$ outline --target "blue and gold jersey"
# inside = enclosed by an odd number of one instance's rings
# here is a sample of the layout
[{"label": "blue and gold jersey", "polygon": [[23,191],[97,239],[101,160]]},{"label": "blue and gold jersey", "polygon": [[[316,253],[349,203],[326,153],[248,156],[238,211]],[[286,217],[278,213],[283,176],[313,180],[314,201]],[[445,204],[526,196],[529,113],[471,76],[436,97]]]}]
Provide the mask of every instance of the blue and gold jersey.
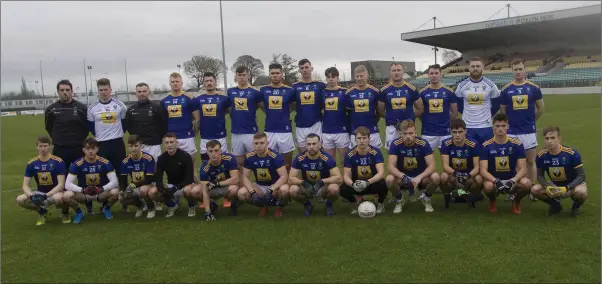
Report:
[{"label": "blue and gold jersey", "polygon": [[148,153],[142,152],[141,158],[137,160],[131,155],[129,155],[122,161],[121,166],[120,174],[130,176],[131,182],[135,183],[139,183],[145,180],[146,176],[150,175],[150,176],[154,175],[155,169],[155,161],[153,157]]},{"label": "blue and gold jersey", "polygon": [[474,140],[467,137],[464,141],[461,146],[457,146],[453,143],[453,139],[450,138],[443,140],[440,150],[441,155],[445,155],[449,157],[449,166],[456,171],[466,173],[468,173],[473,170],[475,165],[473,161],[474,157],[480,157],[481,149],[480,144]]},{"label": "blue and gold jersey", "polygon": [[423,102],[424,107],[424,111],[422,115],[422,124],[421,135],[430,136],[441,136],[450,135],[450,119],[451,121],[450,104],[457,104],[457,98],[455,95],[453,90],[443,84],[440,88],[433,88],[428,85],[420,91],[420,96]]},{"label": "blue and gold jersey", "polygon": [[221,161],[219,165],[214,165],[208,160],[203,162],[200,171],[200,180],[209,182],[224,181],[231,178],[230,171],[238,170],[238,166],[235,158],[232,154],[224,153],[221,156]]},{"label": "blue and gold jersey", "polygon": [[322,120],[322,113],[323,101],[321,98],[321,92],[326,86],[323,82],[315,81],[306,83],[304,82],[295,82],[292,86],[296,91],[296,110],[295,121],[296,127],[307,128]]},{"label": "blue and gold jersey", "polygon": [[268,149],[266,155],[263,157],[261,157],[254,151],[247,154],[244,163],[244,168],[252,170],[255,176],[256,183],[260,185],[266,186],[270,186],[276,182],[280,177],[280,176],[277,172],[278,169],[285,166],[284,161],[282,156],[271,149]]},{"label": "blue and gold jersey", "polygon": [[279,87],[274,87],[270,85],[261,88],[260,91],[264,105],[266,115],[264,132],[281,133],[287,133],[292,132],[292,127],[290,117],[291,111],[290,104],[295,101],[296,91],[288,85],[282,85]]},{"label": "blue and gold jersey", "polygon": [[421,98],[415,87],[409,83],[404,81],[401,85],[397,85],[390,83],[380,89],[379,96],[379,101],[385,103],[385,118],[387,126],[394,125],[407,119],[413,120],[415,119],[415,115],[413,107],[415,101]]},{"label": "blue and gold jersey", "polygon": [[566,186],[572,182],[577,176],[576,168],[584,167],[579,152],[567,146],[561,146],[561,151],[555,155],[551,154],[548,149],[544,149],[539,152],[536,161],[537,168],[542,169],[546,172],[552,183],[558,186]]},{"label": "blue and gold jersey", "polygon": [[429,143],[425,140],[419,137],[416,137],[412,145],[408,146],[404,144],[403,138],[398,138],[391,143],[389,151],[389,155],[393,155],[397,156],[397,169],[402,172],[411,177],[419,176],[427,167],[425,158],[433,153]]},{"label": "blue and gold jersey", "polygon": [[334,89],[325,88],[322,92],[322,98],[324,107],[323,116],[322,133],[332,134],[349,133],[349,119],[347,115],[346,102],[345,103],[347,88],[338,87]]},{"label": "blue and gold jersey", "polygon": [[176,96],[171,93],[167,94],[169,95],[160,101],[161,104],[168,114],[168,132],[174,132],[179,140],[189,138],[196,136],[193,130],[192,115],[193,112],[199,110],[198,104],[191,95],[182,92]]},{"label": "blue and gold jersey", "polygon": [[518,140],[508,137],[504,143],[500,144],[495,142],[494,138],[489,139],[483,143],[481,152],[480,159],[488,161],[488,172],[495,177],[501,180],[506,180],[516,176],[516,167],[519,160],[526,158],[524,148],[521,142]]},{"label": "blue and gold jersey", "polygon": [[41,160],[39,156],[32,159],[28,162],[25,171],[24,176],[26,177],[33,178],[38,186],[37,191],[47,193],[53,189],[58,183],[57,175],[66,175],[66,167],[64,161],[60,158],[56,156],[52,155],[45,161]]},{"label": "blue and gold jersey", "polygon": [[258,129],[256,119],[257,104],[263,101],[261,94],[258,89],[252,86],[244,88],[237,87],[229,88],[227,94],[231,104],[230,114],[231,120],[231,132],[234,134],[254,134],[258,132]]},{"label": "blue and gold jersey", "polygon": [[537,85],[529,81],[525,81],[524,83],[519,84],[512,82],[503,87],[501,93],[501,105],[506,105],[506,110],[509,120],[509,134],[530,134],[536,132],[535,107],[535,101],[543,99],[541,89]]},{"label": "blue and gold jersey", "polygon": [[78,159],[72,163],[69,169],[69,174],[77,175],[78,186],[82,187],[93,186],[101,186],[105,185],[109,182],[107,174],[114,172],[114,168],[108,160],[102,157],[97,156],[96,160],[92,162],[87,161],[84,157]]},{"label": "blue and gold jersey", "polygon": [[228,97],[219,94],[213,95],[204,94],[195,98],[195,103],[199,106],[201,119],[199,127],[200,131],[200,136],[204,139],[218,139],[227,137],[226,128],[226,120],[225,116],[228,108],[230,107],[231,103]]},{"label": "blue and gold jersey", "polygon": [[344,167],[352,169],[352,180],[368,180],[377,174],[376,165],[380,163],[384,163],[384,159],[382,153],[379,148],[373,146],[369,146],[368,152],[364,155],[360,155],[358,152],[358,147],[356,146],[348,152],[344,159]]},{"label": "blue and gold jersey", "polygon": [[351,131],[352,132],[357,128],[361,126],[367,127],[371,133],[378,133],[378,117],[376,112],[379,95],[379,90],[375,87],[371,85],[367,85],[367,87],[363,90],[355,86],[347,90],[346,96],[346,107],[349,111]]},{"label": "blue and gold jersey", "polygon": [[330,170],[336,167],[336,160],[329,154],[321,150],[317,159],[311,159],[308,152],[303,153],[297,155],[294,159],[292,163],[292,168],[296,169],[301,171],[302,175],[302,180],[305,180],[314,183],[321,179],[330,178]]}]

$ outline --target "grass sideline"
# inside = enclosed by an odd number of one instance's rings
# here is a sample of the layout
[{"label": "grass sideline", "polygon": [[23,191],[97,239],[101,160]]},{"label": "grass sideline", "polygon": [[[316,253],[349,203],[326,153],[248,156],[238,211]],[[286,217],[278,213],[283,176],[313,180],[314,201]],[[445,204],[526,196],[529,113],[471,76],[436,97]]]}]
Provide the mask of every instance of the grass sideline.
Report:
[{"label": "grass sideline", "polygon": [[564,201],[565,212],[552,218],[546,215],[547,206],[541,202],[522,201],[523,214],[516,216],[511,213],[509,203],[500,202],[498,214],[488,214],[485,203],[479,202],[476,210],[469,210],[465,204],[453,204],[450,210],[444,211],[442,197],[436,196],[433,202],[435,213],[427,214],[420,203],[409,203],[402,214],[393,216],[390,204],[385,214],[369,220],[348,215],[348,205],[339,200],[335,205],[338,215],[330,218],[323,216],[323,204],[318,204],[312,218],[303,218],[300,204],[286,207],[284,219],[276,220],[270,215],[265,219],[256,218],[257,209],[245,204],[238,217],[228,217],[223,209],[218,210],[217,222],[205,223],[198,214],[195,219],[187,218],[185,210],[179,210],[175,218],[166,221],[162,212],[153,220],[133,219],[133,213],[124,214],[114,207],[115,220],[106,221],[100,216],[88,216],[82,225],[60,225],[59,212],[54,209],[46,226],[35,227],[35,213],[17,207],[15,200],[20,187],[26,162],[35,155],[35,137],[44,132],[42,116],[2,117],[2,282],[122,283],[127,282],[246,282],[250,283],[285,282],[307,283],[328,282],[460,282],[519,283],[532,282],[581,283],[600,282],[600,95],[545,96],[546,112],[538,123],[539,128],[548,125],[560,125],[565,144],[580,150],[588,177],[589,199],[583,207],[582,214],[577,220],[569,217],[570,202]]}]

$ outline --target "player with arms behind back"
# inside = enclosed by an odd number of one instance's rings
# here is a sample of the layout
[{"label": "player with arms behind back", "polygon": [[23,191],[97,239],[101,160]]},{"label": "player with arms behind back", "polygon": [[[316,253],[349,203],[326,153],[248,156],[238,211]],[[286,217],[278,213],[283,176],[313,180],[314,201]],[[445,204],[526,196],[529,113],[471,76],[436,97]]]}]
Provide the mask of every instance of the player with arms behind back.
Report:
[{"label": "player with arms behind back", "polygon": [[313,68],[309,59],[301,59],[298,64],[301,77],[300,81],[293,84],[292,86],[296,91],[295,98],[296,104],[296,114],[295,118],[296,132],[296,140],[299,148],[299,152],[302,153],[306,150],[305,145],[307,134],[313,133],[322,136],[322,113],[323,101],[321,97],[321,92],[326,86],[323,82],[317,81],[312,79]]},{"label": "player with arms behind back", "polygon": [[200,110],[200,119],[197,123],[199,126],[201,139],[200,140],[200,147],[201,159],[204,161],[208,160],[207,150],[205,147],[210,140],[218,140],[222,146],[221,151],[225,153],[228,152],[226,137],[226,122],[225,115],[229,112],[230,100],[227,96],[219,95],[216,88],[216,78],[215,73],[207,72],[203,74],[203,83],[206,93],[199,96],[194,99],[198,105]]},{"label": "player with arms behind back", "polygon": [[[148,197],[149,190],[153,187],[152,182],[154,182],[155,160],[150,154],[142,151],[142,138],[137,135],[130,135],[128,138],[128,148],[130,153],[121,163],[121,169],[119,179],[119,185],[120,193],[119,200],[126,206],[131,204],[136,206],[137,210],[134,217],[142,217],[145,200],[149,210],[147,216],[150,219],[154,217],[155,209],[154,202]],[[132,182],[128,182],[128,175],[131,181]]]},{"label": "player with arms behind back", "polygon": [[[349,111],[351,129],[356,129],[361,126],[368,128],[370,131],[370,145],[379,149],[382,145],[382,141],[379,132],[378,123],[379,117],[377,114],[377,106],[379,95],[379,90],[368,83],[369,72],[364,65],[358,65],[355,69],[355,86],[347,90],[346,96],[346,107]],[[350,138],[351,142],[350,147],[355,147],[356,140],[353,134]]]},{"label": "player with arms behind back", "polygon": [[518,140],[508,137],[507,133],[508,127],[508,117],[502,113],[498,113],[493,118],[494,137],[483,143],[480,158],[480,174],[484,180],[484,193],[489,197],[489,211],[493,213],[497,212],[496,197],[501,193],[507,194],[511,195],[512,205],[512,212],[516,214],[521,214],[520,204],[520,200],[529,193],[532,184],[526,176],[527,172],[524,149],[523,145]]},{"label": "player with arms behind back", "polygon": [[[326,199],[326,216],[333,216],[335,213],[333,209],[333,203],[339,195],[339,184],[343,181],[340,172],[336,165],[336,160],[328,153],[321,151],[320,138],[317,134],[311,133],[306,137],[306,142],[307,148],[306,152],[301,153],[294,158],[288,181],[290,188],[290,194],[292,199],[304,204],[304,215],[309,216],[313,210],[313,206],[310,200],[315,196],[320,196]],[[301,178],[298,177],[301,172]]]},{"label": "player with arms behind back", "polygon": [[334,67],[326,69],[325,74],[327,81],[327,86],[322,92],[322,96],[324,106],[322,132],[322,146],[325,152],[336,158],[338,150],[339,157],[343,158],[350,146],[349,127],[349,123],[346,111],[346,99],[345,94],[348,90],[338,85],[339,79],[339,71]]},{"label": "player with arms behind back", "polygon": [[[578,151],[562,144],[562,136],[560,136],[560,128],[553,126],[543,127],[543,132],[546,148],[540,151],[537,158],[537,178],[539,182],[532,187],[531,191],[534,196],[550,205],[549,211],[549,215],[553,215],[562,211],[561,203],[560,199],[569,197],[573,200],[572,211],[572,216],[578,216],[580,213],[580,208],[587,198],[587,187],[585,181],[585,173],[581,157]],[[550,181],[546,181],[545,174],[550,178]]]},{"label": "player with arms behind back", "polygon": [[[22,187],[23,193],[17,197],[17,204],[23,208],[38,212],[39,216],[36,225],[40,226],[46,223],[46,215],[48,206],[55,204],[59,208],[67,207],[63,202],[63,192],[65,183],[66,167],[62,159],[51,154],[52,142],[48,136],[39,136],[36,141],[38,156],[30,160],[26,167]],[[37,185],[37,190],[32,190],[30,184],[32,177]],[[68,215],[62,215],[63,223],[70,223],[70,219]]]}]

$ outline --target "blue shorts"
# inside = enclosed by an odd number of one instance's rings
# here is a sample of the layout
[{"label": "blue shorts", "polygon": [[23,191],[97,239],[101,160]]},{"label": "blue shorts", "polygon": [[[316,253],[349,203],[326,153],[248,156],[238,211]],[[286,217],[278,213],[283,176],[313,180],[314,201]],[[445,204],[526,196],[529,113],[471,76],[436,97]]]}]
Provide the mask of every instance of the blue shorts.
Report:
[{"label": "blue shorts", "polygon": [[467,136],[468,136],[479,142],[479,144],[483,144],[486,141],[492,138],[493,138],[493,129],[490,127],[486,128],[468,128],[467,131]]}]

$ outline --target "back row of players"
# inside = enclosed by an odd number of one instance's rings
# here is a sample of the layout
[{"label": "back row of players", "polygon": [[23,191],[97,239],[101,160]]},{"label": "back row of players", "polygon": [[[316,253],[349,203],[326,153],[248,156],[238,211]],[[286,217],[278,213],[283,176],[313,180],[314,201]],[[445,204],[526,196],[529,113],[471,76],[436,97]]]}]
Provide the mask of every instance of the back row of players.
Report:
[{"label": "back row of players", "polygon": [[[492,82],[482,77],[483,61],[477,58],[471,60],[470,68],[471,76],[459,84],[455,92],[440,83],[441,75],[439,65],[429,67],[430,84],[419,92],[411,85],[403,80],[403,67],[399,64],[391,64],[391,83],[379,90],[367,84],[368,74],[364,66],[358,66],[355,71],[356,85],[348,90],[338,86],[338,72],[335,67],[326,70],[328,85],[311,80],[312,64],[305,59],[299,62],[302,81],[289,87],[282,84],[282,67],[276,64],[269,66],[271,84],[258,90],[248,84],[248,70],[243,67],[236,70],[238,86],[228,90],[228,96],[219,95],[215,87],[215,76],[206,73],[204,84],[207,93],[193,99],[181,91],[182,82],[180,74],[175,73],[170,76],[171,93],[158,106],[148,101],[149,87],[143,83],[137,85],[136,92],[140,101],[128,109],[120,102],[111,98],[110,82],[104,78],[98,81],[100,101],[84,109],[71,98],[72,86],[67,80],[56,85],[61,99],[46,110],[46,127],[56,144],[54,154],[66,160],[77,158],[82,148],[78,145],[59,144],[58,140],[73,143],[81,131],[86,137],[89,129],[98,138],[101,157],[106,157],[111,164],[120,164],[126,152],[122,134],[127,130],[132,134],[137,134],[146,157],[156,158],[161,152],[161,139],[168,130],[176,136],[178,148],[192,155],[196,153],[194,137],[198,127],[202,136],[200,148],[206,168],[208,157],[207,143],[212,140],[219,142],[220,152],[227,152],[225,114],[230,112],[232,123],[232,152],[242,170],[246,154],[255,150],[254,139],[258,130],[255,117],[257,107],[266,113],[265,131],[270,153],[282,157],[286,170],[290,169],[294,146],[289,110],[296,109],[297,143],[303,158],[309,133],[317,134],[325,152],[320,154],[333,161],[337,151],[346,159],[358,151],[354,146],[359,145],[357,131],[367,128],[371,151],[380,151],[381,143],[377,123],[380,117],[384,117],[387,125],[386,142],[391,159],[396,157],[393,146],[428,144],[428,149],[450,147],[450,120],[458,114],[457,98],[463,98],[465,107],[462,116],[473,147],[493,145],[500,148],[489,152],[500,155],[488,165],[494,165],[499,172],[513,173],[521,163],[520,153],[525,151],[529,171],[535,172],[535,121],[543,112],[543,101],[539,87],[525,79],[524,63],[520,59],[512,62],[516,80],[504,87],[501,93]],[[479,166],[469,167],[470,150],[452,152],[450,163],[454,172],[439,175],[434,172],[434,162],[422,161],[419,152],[426,158],[428,150],[402,151],[399,172],[389,168],[393,181],[416,187],[422,184],[425,190],[421,196],[427,211],[432,211],[430,196],[440,183],[452,180],[448,175],[453,175],[456,181],[466,181],[480,189],[479,169],[470,176],[459,175],[464,167],[473,170]],[[571,157],[554,158],[553,165],[566,167],[552,169],[554,183],[584,180],[578,154],[569,148],[563,147]],[[491,116],[492,100],[501,96],[501,110],[509,116],[509,134],[517,138],[504,141],[493,139]],[[495,185],[491,187],[508,192],[525,187],[528,193],[535,178],[530,173],[524,183],[521,175],[491,180],[492,176],[480,176]],[[422,138],[401,139],[391,144],[403,131],[396,127],[403,121],[402,128],[416,129],[410,124],[418,116],[422,121]],[[360,173],[350,167],[355,189],[369,186],[361,182],[355,186],[361,172],[377,176],[377,167],[367,170],[366,165],[358,165]],[[274,190],[274,202],[284,205],[288,195]],[[402,172],[424,168],[427,163],[433,172],[421,171],[414,176]],[[520,212],[519,201],[522,196],[518,190],[513,206],[513,212]],[[313,187],[321,188],[326,182],[314,178]],[[256,173],[257,181],[268,175],[265,170]],[[399,198],[394,212],[401,212],[403,201]],[[490,197],[490,211],[495,211],[495,197]],[[576,168],[571,171],[567,167],[574,159]],[[305,202],[306,214],[311,211],[311,203]],[[96,186],[87,179],[79,185]],[[185,192],[181,194],[198,197],[200,193]],[[549,200],[555,212],[560,204]],[[386,191],[379,193],[379,202],[386,197]],[[364,164],[377,158],[356,160]],[[228,197],[238,199],[232,188]],[[506,155],[518,155],[514,162]],[[526,168],[516,171],[526,176]],[[206,206],[209,214],[206,218],[211,219],[210,206]],[[309,191],[309,184],[303,183],[303,188]],[[381,213],[385,208],[379,203],[378,209]],[[81,119],[81,112],[86,113],[86,119]],[[102,212],[110,212],[105,205]],[[161,192],[162,182],[156,187]],[[581,202],[576,202],[576,213]],[[63,122],[59,127],[55,127],[58,121]]]}]

